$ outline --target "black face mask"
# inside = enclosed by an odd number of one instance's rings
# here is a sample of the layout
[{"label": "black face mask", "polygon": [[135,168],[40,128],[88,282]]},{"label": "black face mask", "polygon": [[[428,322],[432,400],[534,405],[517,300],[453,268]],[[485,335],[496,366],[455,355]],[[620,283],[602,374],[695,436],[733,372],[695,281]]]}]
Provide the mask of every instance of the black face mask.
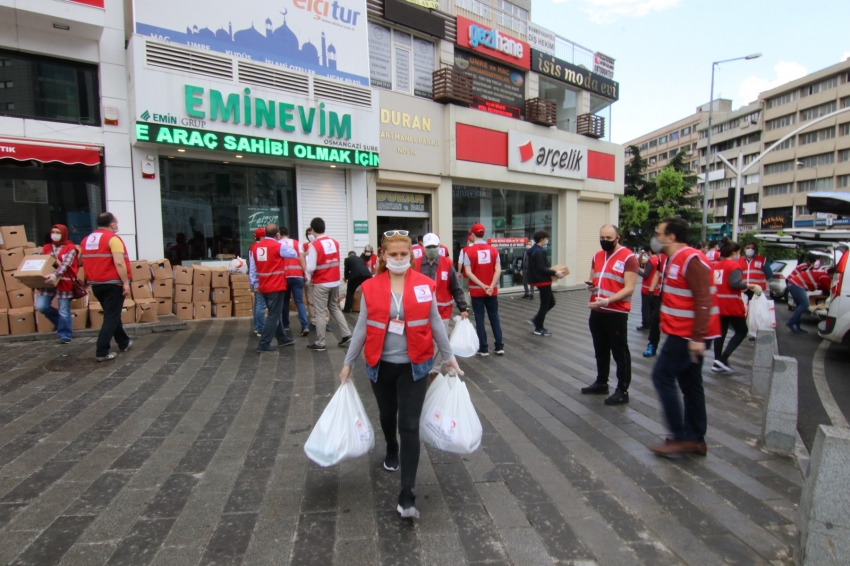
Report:
[{"label": "black face mask", "polygon": [[602,249],[606,252],[610,252],[614,250],[616,246],[616,241],[600,240],[600,245]]}]

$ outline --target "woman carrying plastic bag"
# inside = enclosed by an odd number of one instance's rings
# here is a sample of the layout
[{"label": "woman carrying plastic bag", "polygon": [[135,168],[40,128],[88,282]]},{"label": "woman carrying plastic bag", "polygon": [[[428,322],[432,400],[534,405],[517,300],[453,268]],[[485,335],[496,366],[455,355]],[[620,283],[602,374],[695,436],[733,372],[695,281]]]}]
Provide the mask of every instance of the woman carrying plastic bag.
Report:
[{"label": "woman carrying plastic bag", "polygon": [[474,357],[480,345],[476,330],[468,318],[462,318],[456,315],[455,320],[456,323],[451,335],[450,343],[451,349],[455,356],[464,357]]},{"label": "woman carrying plastic bag", "polygon": [[[427,377],[433,365],[435,342],[447,367],[462,374],[451,349],[445,327],[438,311],[434,281],[412,268],[411,242],[406,230],[384,232],[375,277],[362,284],[361,310],[340,376],[342,384],[348,384],[356,358],[364,350],[366,369],[379,408],[381,426],[386,442],[386,455],[383,465],[386,470],[392,472],[401,469],[401,489],[397,509],[403,518],[419,518],[413,493],[420,454],[420,419],[428,385]],[[401,442],[396,440],[397,429]]]},{"label": "woman carrying plastic bag", "polygon": [[466,385],[452,371],[446,376],[438,375],[430,387],[426,396],[420,421],[420,435],[425,442],[441,450],[462,454],[470,454],[480,446],[483,430],[479,419],[470,399]]},{"label": "woman carrying plastic bag", "polygon": [[758,329],[773,329],[775,326],[775,314],[773,301],[767,299],[764,293],[755,294],[748,304],[747,321],[750,336],[756,337]]},{"label": "woman carrying plastic bag", "polygon": [[374,447],[375,442],[373,430],[362,403],[352,382],[349,381],[339,387],[317,422],[304,447],[305,452],[312,462],[324,467],[333,466],[343,461],[357,458],[366,454]]}]

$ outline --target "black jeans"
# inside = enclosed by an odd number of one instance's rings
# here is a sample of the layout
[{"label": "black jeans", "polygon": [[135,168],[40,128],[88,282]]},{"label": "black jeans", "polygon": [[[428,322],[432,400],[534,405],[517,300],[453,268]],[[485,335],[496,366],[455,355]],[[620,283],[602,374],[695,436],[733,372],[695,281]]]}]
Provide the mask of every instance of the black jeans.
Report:
[{"label": "black jeans", "polygon": [[653,296],[651,301],[652,307],[652,313],[649,328],[650,328],[649,337],[649,344],[653,345],[657,348],[660,341],[660,316],[661,296]]},{"label": "black jeans", "polygon": [[[701,372],[703,359],[699,358],[698,362],[693,362],[688,351],[688,339],[670,335],[665,342],[654,367],[652,377],[654,386],[659,396],[669,427],[676,441],[692,441],[703,442],[707,428],[706,406]],[[680,399],[679,389],[684,402],[684,415]]]},{"label": "black jeans", "polygon": [[650,328],[652,324],[652,315],[653,311],[652,302],[653,295],[649,293],[641,293],[641,319],[643,328]]},{"label": "black jeans", "polygon": [[[733,353],[746,337],[748,332],[748,328],[745,317],[727,316],[721,316],[721,336],[714,340],[714,345],[715,359],[720,361],[725,364]],[[724,351],[723,347],[728,330],[731,325],[735,333]]]},{"label": "black jeans", "polygon": [[281,318],[285,301],[284,300],[285,290],[280,292],[268,293],[263,294],[268,313],[267,314],[264,327],[259,342],[259,346],[270,346],[273,337],[277,339],[278,344],[282,344],[286,339]]},{"label": "black jeans", "polygon": [[114,284],[100,284],[91,286],[93,293],[103,310],[103,323],[99,333],[96,345],[96,357],[104,357],[109,354],[111,341],[113,336],[119,349],[124,349],[129,345],[130,339],[124,330],[121,318],[121,313],[124,301],[123,286]]},{"label": "black jeans", "polygon": [[627,391],[631,381],[631,359],[628,344],[628,313],[599,312],[594,310],[590,313],[589,325],[592,337],[597,365],[597,383],[608,384],[610,369],[610,362],[612,355],[617,365],[618,388],[622,391]]},{"label": "black jeans", "polygon": [[494,336],[494,345],[496,350],[502,349],[504,345],[498,310],[498,296],[487,296],[483,297],[471,297],[471,301],[475,322],[476,332],[479,339],[479,352],[488,352],[487,335],[484,322],[485,311],[490,321],[490,325]]},{"label": "black jeans", "polygon": [[540,329],[544,328],[546,314],[555,306],[555,301],[553,292],[551,286],[542,286],[537,288],[540,300],[540,305],[537,315],[532,320],[534,323],[535,329]]},{"label": "black jeans", "polygon": [[355,277],[348,280],[346,292],[346,296],[344,305],[343,312],[350,313],[353,305],[353,298],[356,291],[363,282],[367,281],[371,277]]},{"label": "black jeans", "polygon": [[401,439],[400,455],[401,484],[402,488],[414,488],[420,455],[419,423],[423,405],[428,386],[428,378],[424,377],[414,381],[411,363],[397,364],[381,361],[377,381],[371,383],[379,409],[381,427],[386,441],[388,452],[399,451],[399,443],[396,437],[396,429]]}]

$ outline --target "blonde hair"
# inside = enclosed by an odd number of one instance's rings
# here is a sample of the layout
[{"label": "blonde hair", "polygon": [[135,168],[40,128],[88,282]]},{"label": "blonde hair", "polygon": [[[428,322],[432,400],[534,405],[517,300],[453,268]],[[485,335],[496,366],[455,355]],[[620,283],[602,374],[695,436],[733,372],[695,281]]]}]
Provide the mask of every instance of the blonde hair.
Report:
[{"label": "blonde hair", "polygon": [[[382,239],[376,267],[376,276],[387,270],[385,260],[383,254],[386,249],[388,244],[395,243],[402,243],[407,245],[409,252],[412,244],[410,236],[403,236],[399,234],[396,234],[390,237],[382,236]],[[411,268],[415,267],[413,255],[411,252],[410,258]]]}]

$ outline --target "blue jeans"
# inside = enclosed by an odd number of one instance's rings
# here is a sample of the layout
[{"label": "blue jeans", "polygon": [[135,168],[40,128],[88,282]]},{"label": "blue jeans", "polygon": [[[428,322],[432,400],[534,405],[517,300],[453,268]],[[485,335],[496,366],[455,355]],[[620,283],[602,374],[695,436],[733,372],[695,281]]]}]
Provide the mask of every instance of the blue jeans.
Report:
[{"label": "blue jeans", "polygon": [[303,330],[307,329],[309,325],[306,308],[303,300],[304,284],[304,279],[299,277],[287,277],[287,290],[284,295],[284,308],[285,312],[283,312],[285,328],[289,329],[290,305],[290,298],[294,298],[300,324]]},{"label": "blue jeans", "polygon": [[793,284],[788,284],[788,291],[794,300],[796,307],[794,312],[786,324],[791,327],[799,327],[802,315],[808,310],[810,302],[806,291],[802,288]]},{"label": "blue jeans", "polygon": [[71,299],[58,298],[59,309],[58,310],[50,305],[54,297],[51,295],[38,295],[36,299],[36,309],[48,319],[56,328],[59,338],[63,340],[72,340],[72,323],[70,307]]},{"label": "blue jeans", "polygon": [[[259,341],[259,346],[270,346],[273,338],[276,338],[279,345],[283,344],[287,338],[284,332],[281,322],[281,314],[284,302],[283,299],[284,291],[264,294],[263,297],[268,309],[268,313],[265,322],[263,331]],[[277,321],[273,328],[270,326]]]},{"label": "blue jeans", "polygon": [[254,293],[254,306],[253,323],[255,332],[262,333],[265,325],[265,318],[266,302],[263,294],[257,292]]},{"label": "blue jeans", "polygon": [[[688,339],[670,335],[663,345],[652,373],[653,383],[662,405],[669,427],[676,441],[692,441],[703,442],[707,428],[706,405],[701,371],[703,359],[693,362],[688,351]],[[684,402],[684,415],[679,398],[679,389]]]},{"label": "blue jeans", "polygon": [[484,323],[484,318],[485,310],[490,321],[490,325],[494,336],[494,345],[496,350],[501,350],[503,347],[503,340],[498,311],[498,296],[489,296],[485,297],[471,297],[471,301],[474,313],[476,330],[477,335],[479,339],[479,352],[488,352],[487,335]]}]

